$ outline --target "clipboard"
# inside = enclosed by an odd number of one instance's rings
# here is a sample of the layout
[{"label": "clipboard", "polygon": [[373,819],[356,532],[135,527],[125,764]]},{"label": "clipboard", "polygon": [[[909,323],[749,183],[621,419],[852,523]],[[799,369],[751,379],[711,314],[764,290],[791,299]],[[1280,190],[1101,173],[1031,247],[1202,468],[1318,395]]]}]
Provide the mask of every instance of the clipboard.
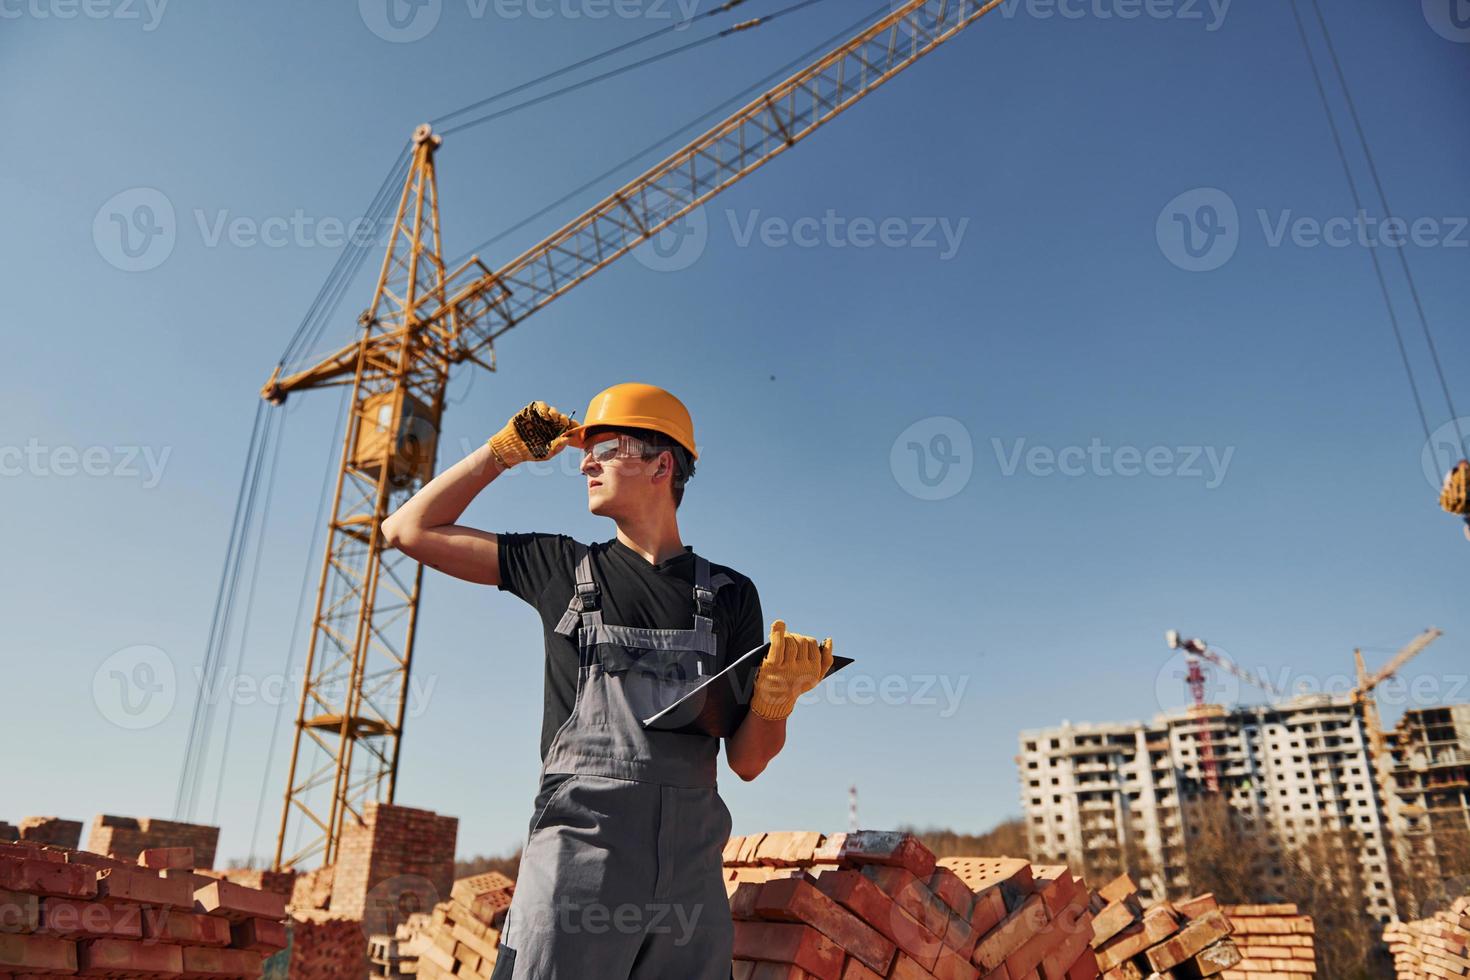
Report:
[{"label": "clipboard", "polygon": [[[770,643],[766,642],[743,655],[666,708],[641,722],[645,730],[726,737],[733,735],[749,709],[757,669],[769,650]],[[831,665],[823,680],[855,661],[851,658],[833,654]]]}]

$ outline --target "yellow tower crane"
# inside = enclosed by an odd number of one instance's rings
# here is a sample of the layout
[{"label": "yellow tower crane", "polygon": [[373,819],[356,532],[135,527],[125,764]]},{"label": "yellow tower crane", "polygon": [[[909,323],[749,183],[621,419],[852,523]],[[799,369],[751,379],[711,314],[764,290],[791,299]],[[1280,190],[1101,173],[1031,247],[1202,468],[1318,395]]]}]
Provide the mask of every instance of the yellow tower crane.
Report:
[{"label": "yellow tower crane", "polygon": [[[754,100],[509,263],[493,270],[476,256],[448,270],[441,248],[434,156],[442,140],[425,124],[414,132],[411,164],[401,192],[379,277],[358,339],[307,368],[283,376],[278,366],[261,391],[275,405],[303,389],[351,385],[351,410],[339,464],[275,853],[276,869],[298,867],[313,857],[334,861],[345,820],[361,818],[366,802],[394,800],[423,566],[383,547],[381,522],[434,474],[438,434],[451,367],[467,361],[495,371],[494,341],[525,318],[796,143],[1000,4],[1001,0],[906,0],[862,31]],[[286,852],[287,832],[294,820],[306,841],[291,853]],[[330,787],[326,803],[312,802],[318,790]]]}]

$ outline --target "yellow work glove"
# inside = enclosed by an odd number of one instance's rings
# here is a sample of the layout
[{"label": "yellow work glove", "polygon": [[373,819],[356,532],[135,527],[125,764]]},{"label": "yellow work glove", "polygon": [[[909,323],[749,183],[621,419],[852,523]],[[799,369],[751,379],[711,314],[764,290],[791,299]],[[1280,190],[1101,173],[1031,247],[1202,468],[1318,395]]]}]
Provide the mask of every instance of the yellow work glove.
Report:
[{"label": "yellow work glove", "polygon": [[504,427],[487,441],[496,460],[503,469],[531,460],[544,460],[558,453],[567,443],[565,432],[575,425],[571,419],[543,401],[538,400],[529,404],[509,420]]},{"label": "yellow work glove", "polygon": [[1447,475],[1440,497],[1440,506],[1447,512],[1463,516],[1470,515],[1470,461],[1461,460]]},{"label": "yellow work glove", "polygon": [[788,717],[793,710],[798,697],[818,684],[832,665],[832,640],[829,636],[819,645],[815,637],[796,633],[787,633],[784,621],[777,618],[773,623],[770,636],[771,646],[758,669],[750,710],[762,718],[774,721]]}]

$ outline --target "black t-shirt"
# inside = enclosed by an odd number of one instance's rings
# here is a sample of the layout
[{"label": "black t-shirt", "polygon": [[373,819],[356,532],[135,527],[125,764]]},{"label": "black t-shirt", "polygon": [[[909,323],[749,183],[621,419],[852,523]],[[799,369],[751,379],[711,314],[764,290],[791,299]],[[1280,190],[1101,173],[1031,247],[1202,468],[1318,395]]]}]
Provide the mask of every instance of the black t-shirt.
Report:
[{"label": "black t-shirt", "polygon": [[[540,752],[544,762],[556,732],[570,716],[575,700],[579,660],[575,629],[569,638],[554,631],[575,591],[576,542],[567,535],[539,533],[506,533],[497,535],[501,579],[498,589],[514,594],[536,608],[542,620],[545,637],[545,690]],[[590,544],[593,577],[600,590],[604,624],[657,629],[692,629],[695,606],[693,595],[695,556],[692,548],[655,565],[614,537],[611,541]],[[724,572],[733,582],[717,590],[713,619],[717,645],[717,670],[767,640],[758,592],[750,579],[728,567],[711,562],[711,577]]]}]

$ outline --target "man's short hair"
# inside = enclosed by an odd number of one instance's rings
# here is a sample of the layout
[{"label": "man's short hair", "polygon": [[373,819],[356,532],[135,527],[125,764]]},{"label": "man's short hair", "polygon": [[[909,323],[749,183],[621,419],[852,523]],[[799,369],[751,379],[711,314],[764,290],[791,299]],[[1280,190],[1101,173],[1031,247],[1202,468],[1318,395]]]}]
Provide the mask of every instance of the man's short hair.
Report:
[{"label": "man's short hair", "polygon": [[695,463],[690,453],[678,442],[668,435],[654,430],[621,426],[593,426],[588,433],[613,432],[625,433],[638,439],[647,447],[648,452],[643,458],[652,459],[665,450],[670,452],[674,462],[674,471],[671,483],[676,510],[682,502],[685,484],[694,475]]}]

